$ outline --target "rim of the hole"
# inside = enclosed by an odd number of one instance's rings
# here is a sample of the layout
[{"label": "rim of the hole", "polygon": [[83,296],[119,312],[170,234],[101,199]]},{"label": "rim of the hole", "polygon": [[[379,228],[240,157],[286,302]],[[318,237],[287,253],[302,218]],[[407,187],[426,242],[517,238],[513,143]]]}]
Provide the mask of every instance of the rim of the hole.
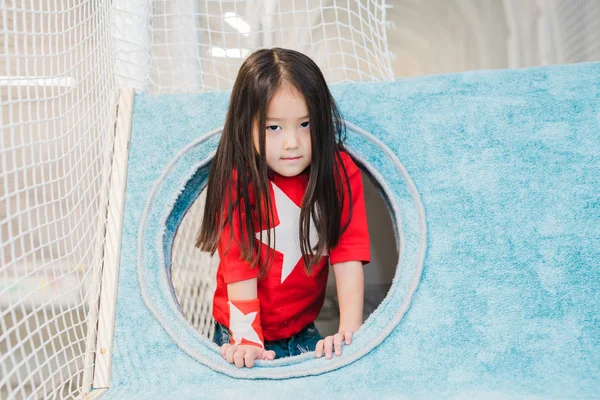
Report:
[{"label": "rim of the hole", "polygon": [[[415,186],[403,165],[385,144],[368,132],[346,121],[348,128],[364,136],[382,152],[388,156],[391,163],[409,189],[414,205],[418,209],[420,238],[419,242],[417,264],[410,280],[410,286],[401,299],[400,307],[388,322],[383,329],[370,326],[366,329],[377,329],[373,338],[367,341],[361,348],[348,356],[328,361],[329,365],[319,368],[312,368],[308,370],[297,369],[283,374],[277,373],[279,367],[298,366],[314,358],[314,352],[268,362],[256,363],[263,368],[241,371],[221,359],[221,365],[215,364],[197,351],[197,345],[182,347],[186,343],[183,337],[175,332],[163,320],[163,316],[154,303],[154,299],[146,293],[146,287],[141,287],[144,300],[158,321],[181,349],[201,363],[216,371],[235,377],[253,379],[284,379],[310,375],[316,375],[336,370],[357,361],[385,340],[405,315],[413,295],[420,281],[425,251],[425,226],[424,209]],[[394,229],[399,257],[391,287],[379,306],[387,302],[395,292],[402,265],[403,242],[402,238],[401,221],[402,216],[396,203],[394,195],[381,175],[368,161],[351,148],[347,147],[348,152],[371,176],[381,189],[384,199],[391,205]],[[176,155],[155,184],[148,201],[146,209],[150,206],[156,192],[169,174],[171,166],[190,150],[222,131],[222,127],[212,131],[192,142]],[[195,330],[179,310],[179,317],[185,321],[187,328],[192,329],[194,334],[201,337],[205,348],[215,353],[220,357],[218,346]],[[207,166],[215,155],[213,151],[202,162],[195,165],[193,169],[194,173]],[[145,219],[143,217],[137,244],[140,244],[145,233]],[[175,204],[171,204],[162,223],[172,214]],[[160,235],[160,248],[164,249],[164,235]],[[361,329],[370,319],[382,317],[372,315],[362,324]],[[163,268],[167,269],[167,262],[159,257]],[[183,185],[184,189],[193,175],[189,176]],[[143,282],[143,269],[138,265]],[[171,289],[173,284],[169,278],[168,284]],[[183,190],[176,196],[178,200]],[[147,216],[147,209],[143,215]],[[176,304],[177,299],[173,297]]]}]

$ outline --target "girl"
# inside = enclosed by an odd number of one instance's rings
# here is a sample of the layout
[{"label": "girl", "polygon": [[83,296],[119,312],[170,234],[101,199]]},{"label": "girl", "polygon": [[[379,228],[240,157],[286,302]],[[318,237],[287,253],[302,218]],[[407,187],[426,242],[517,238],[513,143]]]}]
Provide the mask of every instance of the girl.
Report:
[{"label": "girl", "polygon": [[[196,244],[201,249],[220,256],[213,305],[213,316],[216,322],[214,341],[220,346],[222,357],[239,367],[252,367],[256,359],[273,359],[315,350],[316,357],[341,355],[343,341],[350,345],[353,333],[362,325],[364,265],[370,261],[370,248],[360,170],[344,150],[342,143],[345,128],[338,109],[319,68],[309,57],[292,50],[274,48],[255,51],[242,65],[233,88],[225,124],[209,176],[203,223]],[[328,260],[332,265],[336,278],[340,312],[339,333],[322,339],[314,323],[323,304],[328,274]]]}]

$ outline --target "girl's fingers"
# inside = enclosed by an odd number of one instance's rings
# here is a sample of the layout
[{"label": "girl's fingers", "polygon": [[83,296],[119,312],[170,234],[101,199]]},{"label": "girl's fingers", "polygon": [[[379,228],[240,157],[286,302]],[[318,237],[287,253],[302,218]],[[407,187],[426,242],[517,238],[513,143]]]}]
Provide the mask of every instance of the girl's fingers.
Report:
[{"label": "girl's fingers", "polygon": [[275,360],[275,352],[272,350],[264,350],[255,346],[239,346],[228,344],[224,344],[221,348],[221,354],[229,363],[234,364],[239,368],[245,367],[252,368],[254,365],[256,359]]},{"label": "girl's fingers", "polygon": [[315,354],[317,358],[320,358],[322,356],[324,344],[324,340],[319,340],[316,345],[315,350]]},{"label": "girl's fingers", "polygon": [[328,336],[324,339],[317,342],[315,349],[315,354],[317,358],[320,358],[324,352],[327,359],[331,359],[334,351],[336,356],[340,356],[342,354],[342,350],[343,344],[349,345],[352,340],[353,332],[349,330],[342,333],[338,333],[332,336]]},{"label": "girl's fingers", "polygon": [[344,333],[345,340],[345,344],[347,345],[351,344],[353,335],[353,332],[350,330],[349,330]]},{"label": "girl's fingers", "polygon": [[224,359],[225,357],[226,359],[226,349],[231,346],[230,344],[226,343],[222,345],[220,349],[220,353]]},{"label": "girl's fingers", "polygon": [[263,353],[263,359],[268,360],[274,360],[275,358],[275,351],[271,350],[265,350]]},{"label": "girl's fingers", "polygon": [[333,337],[334,336],[327,336],[324,340],[325,353],[326,359],[331,359],[332,357]]},{"label": "girl's fingers", "polygon": [[245,349],[241,348],[237,348],[239,349],[234,353],[233,358],[236,367],[240,368],[244,367],[245,363],[245,357],[246,353]]},{"label": "girl's fingers", "polygon": [[246,367],[251,368],[254,366],[254,361],[256,357],[255,353],[252,351],[247,351],[245,354],[244,359],[244,363]]},{"label": "girl's fingers", "polygon": [[228,346],[225,350],[225,359],[230,363],[234,363],[234,353],[236,352],[237,348],[237,346],[233,345],[228,345]]},{"label": "girl's fingers", "polygon": [[338,333],[333,336],[333,339],[335,351],[336,356],[340,356],[342,353],[342,347],[343,335],[339,333]]}]

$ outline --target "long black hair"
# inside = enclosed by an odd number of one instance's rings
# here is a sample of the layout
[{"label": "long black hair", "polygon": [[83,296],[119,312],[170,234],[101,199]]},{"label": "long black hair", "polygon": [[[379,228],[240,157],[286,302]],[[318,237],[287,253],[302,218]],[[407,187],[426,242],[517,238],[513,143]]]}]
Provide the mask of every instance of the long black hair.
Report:
[{"label": "long black hair", "polygon": [[[242,250],[242,259],[250,263],[251,268],[258,265],[261,277],[268,268],[272,251],[270,229],[273,225],[273,207],[270,195],[269,177],[271,173],[265,158],[265,132],[266,116],[269,104],[276,92],[285,83],[291,84],[304,99],[309,112],[312,158],[306,172],[309,178],[300,213],[299,236],[306,271],[310,274],[311,268],[328,249],[336,246],[352,215],[352,198],[348,176],[340,154],[345,138],[345,126],[339,110],[321,71],[314,61],[304,54],[290,49],[274,48],[255,51],[242,64],[233,87],[223,132],[209,173],[207,195],[202,225],[195,246],[212,254],[217,250],[224,225],[231,223],[235,215],[238,219],[237,223],[241,230],[238,240]],[[267,257],[264,261],[259,250],[261,244],[256,242],[255,232],[259,232],[262,241],[262,231],[266,231],[268,248]],[[311,248],[310,237],[310,217],[314,221],[319,239],[315,248]],[[342,208],[345,201],[349,202],[350,211],[347,220],[342,222]],[[258,122],[258,152],[253,143],[252,128]],[[249,193],[254,195],[254,208]],[[234,234],[230,235],[230,245]]]}]

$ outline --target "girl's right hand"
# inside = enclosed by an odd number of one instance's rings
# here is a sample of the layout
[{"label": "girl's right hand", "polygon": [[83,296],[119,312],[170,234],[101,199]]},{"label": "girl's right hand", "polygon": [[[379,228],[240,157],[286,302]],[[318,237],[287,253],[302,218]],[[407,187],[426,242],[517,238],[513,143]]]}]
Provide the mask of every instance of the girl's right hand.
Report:
[{"label": "girl's right hand", "polygon": [[275,356],[275,352],[272,350],[267,350],[260,347],[249,345],[234,345],[226,343],[221,346],[220,354],[229,362],[236,365],[236,367],[241,368],[245,366],[252,369],[255,360],[274,360]]}]

